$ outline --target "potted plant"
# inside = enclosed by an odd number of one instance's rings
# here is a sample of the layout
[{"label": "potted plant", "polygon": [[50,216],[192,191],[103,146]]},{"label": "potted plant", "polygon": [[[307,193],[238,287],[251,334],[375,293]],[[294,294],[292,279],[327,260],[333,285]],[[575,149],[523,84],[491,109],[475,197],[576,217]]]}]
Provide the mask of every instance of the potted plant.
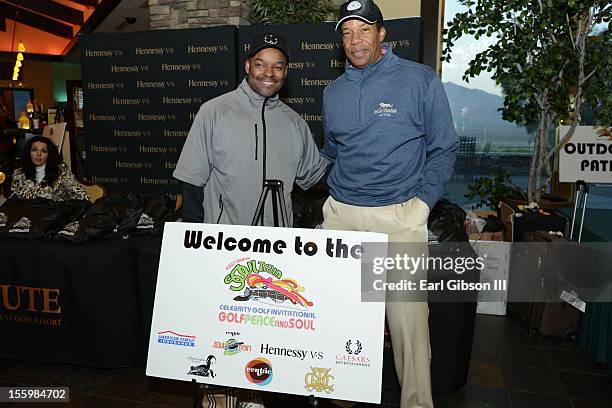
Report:
[{"label": "potted plant", "polygon": [[[605,124],[610,124],[612,100],[609,93],[612,81],[611,33],[608,28],[612,6],[608,0],[457,0],[460,4],[466,7],[467,11],[456,14],[444,32],[445,38],[442,60],[451,61],[454,42],[463,35],[473,35],[477,41],[482,36],[494,37],[493,43],[473,58],[462,78],[467,81],[485,71],[492,72],[492,78],[503,87],[505,95],[502,116],[505,120],[521,125],[536,124],[534,149],[529,172],[528,197],[529,202],[538,202],[550,185],[552,174],[551,160],[562,145],[572,137],[575,128],[580,122],[581,109],[585,101],[595,109],[598,119]],[[563,121],[571,121],[571,126],[557,143],[551,135],[554,129]],[[595,38],[593,30],[602,23],[606,23],[605,31]]]},{"label": "potted plant", "polygon": [[476,204],[476,208],[490,208],[497,212],[499,209],[499,205],[502,199],[513,198],[524,201],[526,198],[519,187],[513,184],[510,179],[511,173],[507,171],[495,171],[490,177],[482,177],[475,180],[468,185],[468,192],[465,196],[470,199],[478,198],[479,200]]},{"label": "potted plant", "polygon": [[315,23],[325,21],[330,14],[335,12],[335,8],[332,5],[331,0],[295,0],[291,1],[281,0],[250,0],[251,18],[251,22],[255,24],[282,24]]}]

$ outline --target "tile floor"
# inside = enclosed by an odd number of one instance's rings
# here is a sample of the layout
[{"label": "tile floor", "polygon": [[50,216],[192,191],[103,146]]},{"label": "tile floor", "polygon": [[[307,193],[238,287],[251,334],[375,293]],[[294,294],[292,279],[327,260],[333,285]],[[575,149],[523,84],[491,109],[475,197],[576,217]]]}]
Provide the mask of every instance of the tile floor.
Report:
[{"label": "tile floor", "polygon": [[[470,372],[467,386],[455,393],[435,397],[435,408],[612,408],[612,377],[608,373],[605,365],[592,362],[588,353],[576,345],[562,340],[529,335],[525,327],[516,318],[479,315],[476,323]],[[0,403],[0,407],[24,408],[29,407],[129,408],[180,407],[191,408],[196,390],[194,385],[189,383],[145,377],[143,369],[97,369],[66,365],[45,365],[9,360],[0,360],[0,386],[31,385],[70,386],[71,403],[57,404],[16,404]],[[264,393],[267,408],[309,407],[307,399],[277,394]],[[399,407],[399,394],[397,389],[384,389],[382,408]],[[320,407],[326,408],[330,406],[327,400],[322,400]],[[373,405],[361,405],[358,407],[373,407]]]}]

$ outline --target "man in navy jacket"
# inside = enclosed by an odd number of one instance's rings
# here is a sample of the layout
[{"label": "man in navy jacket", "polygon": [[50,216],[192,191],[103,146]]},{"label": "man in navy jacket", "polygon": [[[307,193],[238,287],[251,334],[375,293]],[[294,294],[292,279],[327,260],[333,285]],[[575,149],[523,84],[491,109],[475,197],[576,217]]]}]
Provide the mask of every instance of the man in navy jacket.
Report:
[{"label": "man in navy jacket", "polygon": [[[323,125],[325,141],[321,154],[334,164],[327,180],[331,195],[323,207],[324,229],[371,231],[389,234],[389,243],[427,242],[427,221],[430,210],[442,196],[445,185],[450,179],[459,142],[454,127],[446,95],[441,82],[429,67],[397,57],[390,46],[382,45],[386,34],[380,9],[370,0],[348,1],[341,6],[336,30],[340,31],[347,59],[346,72],[325,89],[323,103]],[[433,408],[431,393],[428,309],[426,301],[415,302],[406,297],[392,299],[387,295],[386,314],[393,345],[396,370],[402,387],[401,408]]]}]

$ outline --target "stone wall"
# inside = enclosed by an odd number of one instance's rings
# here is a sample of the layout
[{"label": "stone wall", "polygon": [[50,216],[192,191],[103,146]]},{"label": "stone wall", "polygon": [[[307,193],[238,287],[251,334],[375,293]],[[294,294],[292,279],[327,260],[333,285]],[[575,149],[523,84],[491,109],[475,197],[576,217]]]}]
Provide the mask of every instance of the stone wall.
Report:
[{"label": "stone wall", "polygon": [[248,18],[249,14],[247,0],[148,0],[149,6],[150,29],[173,29],[205,27],[223,25],[242,25],[249,24]]},{"label": "stone wall", "polygon": [[[245,25],[249,24],[249,11],[248,0],[148,0],[150,25],[150,29],[172,29],[205,27],[221,25]],[[332,0],[333,7],[337,8],[346,0]]]}]

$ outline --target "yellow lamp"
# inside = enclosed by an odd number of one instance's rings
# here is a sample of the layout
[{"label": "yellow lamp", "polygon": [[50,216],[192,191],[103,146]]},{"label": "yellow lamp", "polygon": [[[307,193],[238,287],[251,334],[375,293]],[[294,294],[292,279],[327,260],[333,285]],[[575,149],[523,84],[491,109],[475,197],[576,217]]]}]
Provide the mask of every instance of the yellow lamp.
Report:
[{"label": "yellow lamp", "polygon": [[17,60],[22,61],[24,58],[22,53],[20,51],[17,55]]},{"label": "yellow lamp", "polygon": [[19,45],[18,46],[18,51],[21,52],[25,52],[26,50],[24,44],[20,41]]},{"label": "yellow lamp", "polygon": [[18,74],[15,74],[15,72],[12,78],[13,81],[17,81],[18,79]]},{"label": "yellow lamp", "polygon": [[18,60],[17,59],[15,66],[20,67],[18,68],[22,67],[22,62]]},{"label": "yellow lamp", "polygon": [[20,70],[20,68],[16,66],[14,68],[14,73],[18,73]]},{"label": "yellow lamp", "polygon": [[22,129],[29,129],[30,127],[30,123],[29,119],[26,115],[25,112],[21,112],[21,113],[17,121],[18,123],[18,127]]},{"label": "yellow lamp", "polygon": [[1,184],[6,180],[6,176],[5,173],[1,172],[0,173],[0,184]]}]

